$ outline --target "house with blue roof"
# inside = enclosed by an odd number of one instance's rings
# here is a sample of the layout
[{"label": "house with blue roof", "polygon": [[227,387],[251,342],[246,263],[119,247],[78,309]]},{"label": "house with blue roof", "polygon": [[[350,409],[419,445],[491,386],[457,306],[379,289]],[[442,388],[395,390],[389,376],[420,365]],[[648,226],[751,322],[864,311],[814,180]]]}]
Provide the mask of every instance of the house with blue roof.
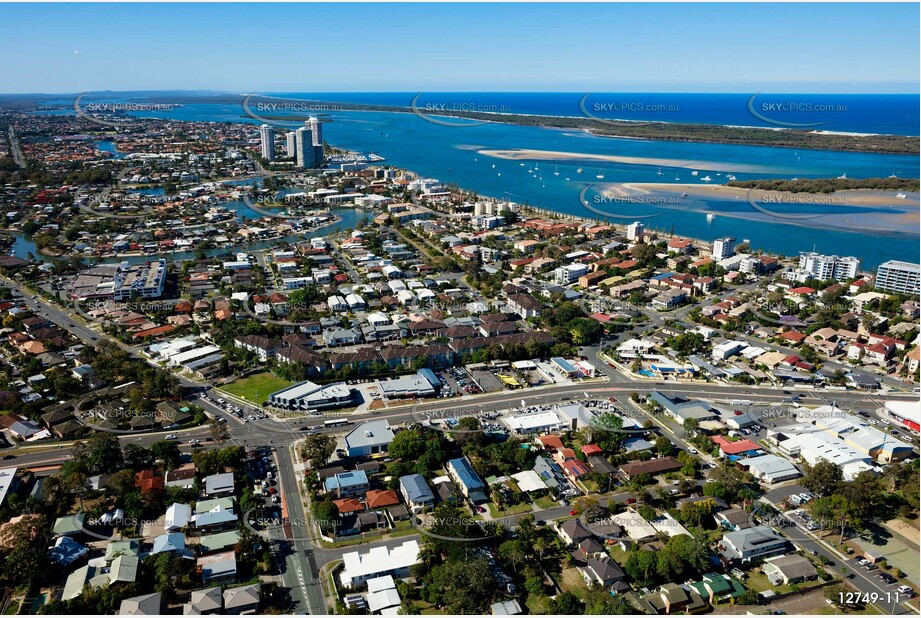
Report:
[{"label": "house with blue roof", "polygon": [[327,478],[324,483],[326,493],[334,495],[338,498],[342,498],[362,495],[370,489],[370,487],[367,475],[364,470],[356,470],[354,471],[342,472]]},{"label": "house with blue roof", "polygon": [[475,504],[477,504],[488,501],[484,491],[485,487],[483,482],[473,469],[469,460],[466,456],[460,458],[449,460],[447,465],[447,469],[449,474],[465,496]]},{"label": "house with blue roof", "polygon": [[185,533],[179,532],[161,534],[155,538],[153,544],[153,548],[150,553],[153,555],[161,553],[169,553],[191,558],[194,556],[186,547]]},{"label": "house with blue roof", "polygon": [[407,505],[411,508],[415,508],[420,509],[433,507],[435,502],[434,494],[423,476],[417,474],[412,474],[401,477],[399,481],[401,493]]}]

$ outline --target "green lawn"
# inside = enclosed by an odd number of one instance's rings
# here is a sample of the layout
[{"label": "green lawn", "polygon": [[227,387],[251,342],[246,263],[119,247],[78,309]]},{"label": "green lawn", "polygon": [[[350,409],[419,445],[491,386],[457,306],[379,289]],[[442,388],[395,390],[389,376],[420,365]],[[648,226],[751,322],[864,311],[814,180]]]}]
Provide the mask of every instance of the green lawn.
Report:
[{"label": "green lawn", "polygon": [[268,371],[263,373],[256,374],[237,380],[230,384],[221,387],[221,389],[233,395],[247,400],[257,405],[260,405],[267,400],[270,394],[292,385],[293,383],[278,377]]},{"label": "green lawn", "polygon": [[544,496],[536,499],[534,502],[540,509],[549,509],[554,507],[559,506],[559,502],[548,496]]},{"label": "green lawn", "polygon": [[498,509],[494,503],[490,502],[488,505],[490,513],[493,518],[500,518],[506,516],[530,512],[532,511],[532,507],[530,503],[527,503],[512,505],[501,511]]}]

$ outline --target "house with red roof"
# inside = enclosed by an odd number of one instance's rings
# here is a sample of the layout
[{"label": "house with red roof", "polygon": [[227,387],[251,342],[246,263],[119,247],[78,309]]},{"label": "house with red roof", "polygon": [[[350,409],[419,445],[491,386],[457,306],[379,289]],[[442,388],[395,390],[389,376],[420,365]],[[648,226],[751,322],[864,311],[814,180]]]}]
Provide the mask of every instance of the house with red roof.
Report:
[{"label": "house with red roof", "polygon": [[561,466],[565,474],[575,481],[592,471],[586,464],[577,459],[568,459],[562,462]]},{"label": "house with red roof", "polygon": [[366,494],[366,501],[368,508],[381,508],[398,505],[400,501],[395,490],[369,490]]},{"label": "house with red roof", "polygon": [[791,330],[783,333],[778,337],[788,341],[796,345],[800,344],[805,340],[806,336],[804,333],[795,330]]},{"label": "house with red roof", "polygon": [[600,455],[604,452],[600,447],[594,444],[584,445],[581,449],[582,453],[587,457],[596,455]]},{"label": "house with red roof", "polygon": [[151,493],[164,491],[165,485],[165,478],[158,472],[152,469],[147,469],[136,473],[136,480],[135,485],[140,489],[141,493]]},{"label": "house with red roof", "polygon": [[559,435],[552,435],[538,436],[536,441],[541,444],[543,448],[549,452],[553,452],[565,448]]},{"label": "house with red roof", "polygon": [[739,455],[751,452],[760,451],[761,447],[756,443],[747,439],[732,441],[724,436],[717,435],[710,438],[719,448],[721,452],[726,456],[735,455]]}]

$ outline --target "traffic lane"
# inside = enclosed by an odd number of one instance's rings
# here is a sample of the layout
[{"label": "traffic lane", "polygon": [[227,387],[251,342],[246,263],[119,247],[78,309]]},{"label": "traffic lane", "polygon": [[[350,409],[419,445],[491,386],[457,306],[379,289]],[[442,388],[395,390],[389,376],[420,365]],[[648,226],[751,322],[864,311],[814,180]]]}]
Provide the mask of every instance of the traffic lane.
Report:
[{"label": "traffic lane", "polygon": [[[901,603],[897,603],[892,595],[887,595],[887,590],[865,574],[855,568],[845,560],[842,566],[846,571],[845,575],[847,580],[862,592],[869,593],[876,593],[879,599],[877,603],[886,613],[895,614],[909,613],[908,609]],[[813,554],[823,556],[832,563],[836,565],[842,562],[840,557],[829,549],[825,544],[810,536],[809,532],[797,525],[796,530],[803,535],[800,539],[791,537],[783,527],[779,527],[778,531],[792,542]]]},{"label": "traffic lane", "polygon": [[326,614],[326,606],[320,586],[315,558],[311,566],[312,551],[311,530],[308,524],[290,449],[280,450],[276,449],[274,453],[279,479],[279,490],[282,494],[289,526],[286,532],[291,534],[290,542],[294,550],[286,559],[287,571],[299,593],[299,609],[315,614]]}]

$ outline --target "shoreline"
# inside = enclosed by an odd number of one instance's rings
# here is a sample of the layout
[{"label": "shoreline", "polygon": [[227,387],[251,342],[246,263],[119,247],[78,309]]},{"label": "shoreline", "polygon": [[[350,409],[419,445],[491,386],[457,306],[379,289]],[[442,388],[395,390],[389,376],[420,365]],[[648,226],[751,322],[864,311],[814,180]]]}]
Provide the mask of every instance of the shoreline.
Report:
[{"label": "shoreline", "polygon": [[764,165],[748,164],[735,164],[711,161],[675,159],[647,157],[630,157],[626,156],[531,149],[481,149],[476,152],[484,156],[513,161],[534,160],[553,162],[573,161],[622,163],[620,164],[668,167],[673,169],[702,170],[764,174],[775,173],[782,174],[790,172],[782,168]]},{"label": "shoreline", "polygon": [[[774,196],[786,199],[791,198],[789,203],[809,204],[809,198],[843,198],[848,201],[836,205],[860,207],[887,207],[918,210],[919,204],[919,194],[908,193],[908,198],[902,201],[893,196],[881,195],[882,191],[871,189],[860,189],[821,193],[778,191],[733,187],[725,185],[709,184],[661,183],[626,182],[615,184],[619,187],[643,193],[675,191],[702,197],[714,197],[728,201],[746,197],[750,192],[759,196]],[[796,202],[794,198],[799,196],[808,197],[803,202]]]}]

